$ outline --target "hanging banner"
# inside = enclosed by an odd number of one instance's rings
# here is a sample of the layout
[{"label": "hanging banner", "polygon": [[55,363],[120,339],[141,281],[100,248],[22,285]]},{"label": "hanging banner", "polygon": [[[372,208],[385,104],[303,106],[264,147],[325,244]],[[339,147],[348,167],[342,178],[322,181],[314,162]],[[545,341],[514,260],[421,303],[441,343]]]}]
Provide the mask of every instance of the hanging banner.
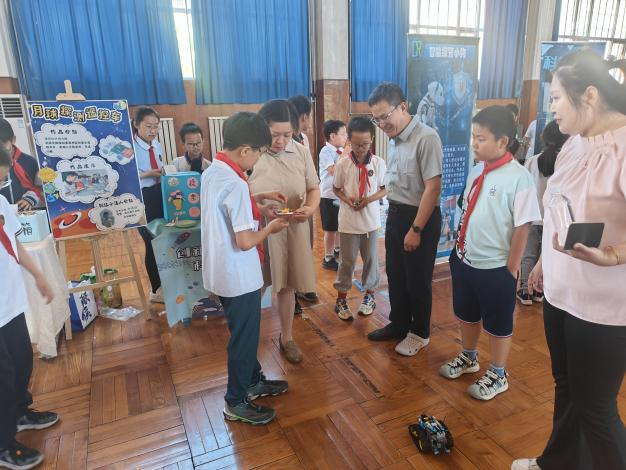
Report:
[{"label": "hanging banner", "polygon": [[541,152],[541,135],[545,127],[552,119],[552,115],[549,110],[550,106],[550,80],[551,73],[555,68],[561,58],[570,53],[585,47],[591,48],[604,58],[607,42],[549,42],[541,42],[541,63],[539,85],[536,129],[534,145],[534,154]]},{"label": "hanging banner", "polygon": [[145,224],[145,214],[134,150],[127,102],[123,100],[99,100],[95,101],[36,101],[28,104],[45,198],[53,234],[55,239],[71,238],[134,227]]},{"label": "hanging banner", "polygon": [[472,113],[476,97],[478,69],[478,38],[417,35],[408,35],[408,99],[411,114],[419,116],[421,122],[437,131],[441,139],[443,147],[443,168],[441,202],[442,226],[437,257],[449,256],[455,242],[457,229],[461,212],[457,205],[457,201],[464,188],[470,166],[473,160],[470,145]]}]

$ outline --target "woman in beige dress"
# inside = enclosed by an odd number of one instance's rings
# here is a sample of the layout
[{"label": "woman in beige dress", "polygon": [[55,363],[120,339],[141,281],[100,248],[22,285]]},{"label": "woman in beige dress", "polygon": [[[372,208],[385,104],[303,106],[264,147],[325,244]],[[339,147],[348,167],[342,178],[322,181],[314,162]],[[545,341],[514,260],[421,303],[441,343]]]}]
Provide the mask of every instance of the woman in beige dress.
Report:
[{"label": "woman in beige dress", "polygon": [[294,291],[313,292],[317,288],[307,219],[316,212],[320,201],[319,180],[310,154],[310,150],[292,140],[293,129],[292,124],[291,108],[286,100],[273,100],[268,102],[258,112],[268,123],[272,137],[272,146],[258,161],[249,180],[252,192],[279,191],[287,196],[287,208],[295,211],[288,229],[268,237],[267,242],[265,273],[272,278],[265,283],[272,285],[273,292],[277,294],[278,307],[281,323],[280,348],[290,362],[296,363],[302,361],[302,353],[293,339],[292,333],[294,305]]}]

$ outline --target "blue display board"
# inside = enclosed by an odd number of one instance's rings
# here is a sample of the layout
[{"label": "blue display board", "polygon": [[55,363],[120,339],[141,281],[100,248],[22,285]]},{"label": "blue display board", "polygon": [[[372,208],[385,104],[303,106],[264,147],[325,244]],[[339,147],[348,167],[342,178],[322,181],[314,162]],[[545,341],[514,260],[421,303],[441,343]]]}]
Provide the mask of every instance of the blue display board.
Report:
[{"label": "blue display board", "polygon": [[550,104],[550,87],[551,73],[555,68],[561,58],[568,54],[584,47],[588,47],[596,51],[599,55],[604,56],[607,42],[541,42],[541,64],[539,85],[536,130],[535,136],[534,148],[535,155],[541,151],[541,142],[540,137],[547,123],[551,121],[552,116],[549,110]]},{"label": "blue display board", "polygon": [[156,237],[152,241],[158,269],[161,281],[168,322],[170,326],[195,316],[203,317],[223,314],[223,310],[216,298],[211,296],[203,287],[202,266],[201,231],[199,225],[190,229],[182,229],[174,227],[166,227],[162,221],[157,220],[150,223],[148,227]]},{"label": "blue display board", "polygon": [[54,237],[58,239],[89,235],[143,225],[146,221],[134,149],[127,102],[123,100],[99,100],[95,101],[33,101],[28,104],[40,170],[40,175]]},{"label": "blue display board", "polygon": [[442,225],[437,257],[448,256],[454,245],[461,211],[457,206],[457,201],[463,190],[472,160],[472,154],[470,146],[472,112],[476,97],[478,69],[478,38],[417,35],[409,35],[408,44],[408,96],[410,112],[420,118],[421,122],[437,131],[441,139],[443,147],[443,166],[441,203]]}]

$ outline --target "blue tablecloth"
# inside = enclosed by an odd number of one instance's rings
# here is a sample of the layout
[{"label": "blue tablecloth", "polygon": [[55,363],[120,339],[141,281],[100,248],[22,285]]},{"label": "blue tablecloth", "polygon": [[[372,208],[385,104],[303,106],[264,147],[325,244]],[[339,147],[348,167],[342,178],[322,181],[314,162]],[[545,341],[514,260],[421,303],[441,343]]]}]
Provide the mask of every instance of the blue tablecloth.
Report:
[{"label": "blue tablecloth", "polygon": [[203,288],[202,273],[202,256],[200,223],[191,228],[181,228],[166,226],[164,219],[157,219],[149,223],[147,227],[155,237],[152,243],[161,280],[166,309],[168,323],[171,327],[180,321],[185,322],[193,316],[200,317],[223,314],[223,310],[217,298],[211,295]]}]

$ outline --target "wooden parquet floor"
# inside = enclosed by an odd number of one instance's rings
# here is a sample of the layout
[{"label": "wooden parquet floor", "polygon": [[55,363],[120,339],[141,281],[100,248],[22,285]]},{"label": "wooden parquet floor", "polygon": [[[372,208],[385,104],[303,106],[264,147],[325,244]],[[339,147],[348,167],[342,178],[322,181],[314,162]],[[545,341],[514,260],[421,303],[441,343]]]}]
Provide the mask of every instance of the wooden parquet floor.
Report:
[{"label": "wooden parquet floor", "polygon": [[[276,342],[280,329],[277,314],[270,309],[263,311],[259,359],[267,376],[287,378],[290,386],[287,395],[259,400],[277,409],[277,419],[269,425],[258,427],[224,421],[221,414],[227,377],[225,347],[229,336],[224,319],[194,320],[190,327],[168,327],[158,305],[153,310],[153,320],[147,322],[140,316],[126,323],[100,318],[69,342],[61,339],[58,358],[51,360],[36,359],[31,386],[37,409],[53,409],[62,415],[61,423],[49,430],[21,432],[18,439],[45,452],[44,469],[203,469],[239,468],[244,469],[508,469],[513,458],[538,455],[550,434],[553,403],[552,381],[540,306],[518,308],[509,366],[510,390],[489,402],[477,402],[464,392],[474,378],[468,375],[451,382],[437,375],[439,366],[458,352],[461,337],[451,309],[451,288],[446,266],[437,268],[433,285],[434,299],[431,344],[412,359],[394,353],[395,343],[370,343],[365,333],[384,324],[389,310],[382,238],[380,252],[382,279],[377,296],[378,309],[374,315],[347,324],[333,314],[334,294],[332,287],[334,273],[318,269],[319,304],[306,307],[304,315],[295,319],[293,331],[306,357],[300,365],[291,365],[281,355]],[[423,412],[445,419],[455,436],[455,448],[449,456],[420,455],[410,438],[406,428]],[[119,235],[112,235],[105,245],[104,265],[120,268],[121,274],[131,273]],[[90,269],[89,244],[75,240],[67,247],[73,275]],[[132,235],[138,261],[142,263],[143,245],[136,233]],[[478,345],[484,365],[489,358],[486,337]],[[130,284],[123,288],[124,299],[137,299],[137,291]],[[349,303],[356,309],[361,295],[353,288]],[[622,415],[626,414],[626,392],[623,388],[619,398]],[[318,232],[316,259],[321,260],[321,236]]]}]

